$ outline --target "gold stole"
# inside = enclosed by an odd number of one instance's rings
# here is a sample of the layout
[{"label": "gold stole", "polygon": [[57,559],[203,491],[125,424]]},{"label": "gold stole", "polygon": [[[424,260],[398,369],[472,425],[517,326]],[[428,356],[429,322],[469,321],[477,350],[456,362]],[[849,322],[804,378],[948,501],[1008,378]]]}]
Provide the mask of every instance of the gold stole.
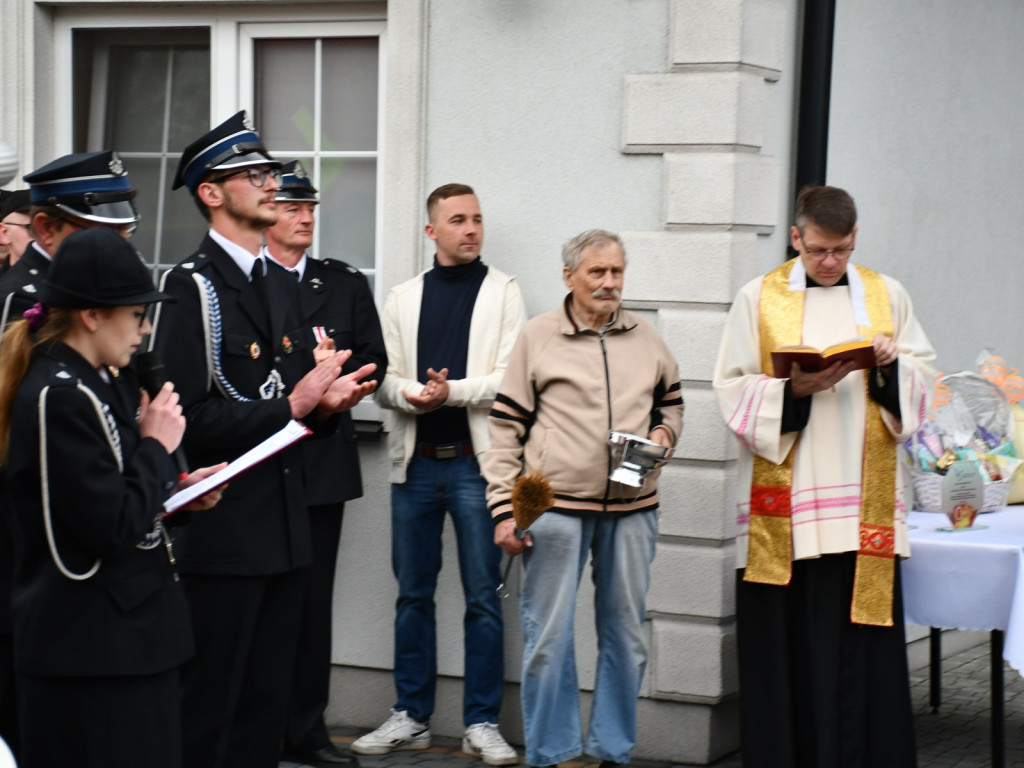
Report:
[{"label": "gold stole", "polygon": [[[868,377],[873,371],[864,370],[866,412],[864,456],[862,472],[860,532],[851,615],[852,623],[892,627],[894,568],[894,507],[896,480],[896,444],[882,420],[879,406],[868,394]],[[783,462],[777,465],[758,456],[754,457],[750,507],[748,560],[744,581],[780,585],[788,585],[791,575],[792,551],[791,507],[792,463],[796,443]],[[804,291],[790,291],[789,279],[795,258],[763,277],[759,309],[759,324],[762,370],[767,375],[773,375],[771,352],[775,347],[796,345],[802,342]],[[869,339],[878,333],[893,334],[893,325],[888,292],[881,274],[855,266],[863,280],[870,326],[857,329]]]}]

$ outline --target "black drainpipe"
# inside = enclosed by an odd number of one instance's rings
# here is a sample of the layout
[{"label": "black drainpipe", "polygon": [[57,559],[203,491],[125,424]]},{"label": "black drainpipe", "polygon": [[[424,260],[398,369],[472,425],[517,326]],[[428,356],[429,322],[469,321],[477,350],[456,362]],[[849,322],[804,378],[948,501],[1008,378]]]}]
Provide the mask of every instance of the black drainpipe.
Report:
[{"label": "black drainpipe", "polygon": [[806,186],[826,183],[830,97],[835,11],[836,0],[805,0],[804,7],[796,153],[795,186],[797,191]]}]

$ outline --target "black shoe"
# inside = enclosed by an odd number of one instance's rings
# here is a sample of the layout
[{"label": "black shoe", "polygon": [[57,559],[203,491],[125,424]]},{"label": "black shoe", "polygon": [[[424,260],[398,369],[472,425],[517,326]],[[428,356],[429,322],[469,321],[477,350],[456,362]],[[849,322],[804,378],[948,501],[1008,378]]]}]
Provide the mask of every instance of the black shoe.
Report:
[{"label": "black shoe", "polygon": [[351,768],[358,768],[359,764],[355,756],[342,753],[331,743],[324,747],[317,750],[307,752],[297,750],[285,749],[282,755],[283,760],[314,766],[318,768],[331,768],[335,766],[347,766]]}]

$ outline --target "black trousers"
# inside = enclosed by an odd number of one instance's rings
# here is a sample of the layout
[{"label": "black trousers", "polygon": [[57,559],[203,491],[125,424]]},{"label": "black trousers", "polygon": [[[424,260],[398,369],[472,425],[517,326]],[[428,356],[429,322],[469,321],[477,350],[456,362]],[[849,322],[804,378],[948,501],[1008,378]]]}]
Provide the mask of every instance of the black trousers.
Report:
[{"label": "black trousers", "polygon": [[914,768],[917,764],[906,652],[900,573],[897,561],[893,613],[893,628],[856,625],[850,622],[855,556],[852,552],[793,562],[792,582],[786,587],[742,582],[743,570],[737,576],[737,615],[741,708],[741,746],[745,768]]},{"label": "black trousers", "polygon": [[331,659],[333,596],[338,551],[345,503],[309,507],[314,563],[306,569],[302,589],[299,641],[292,681],[285,738],[286,747],[303,752],[312,752],[327,746],[330,742],[324,718],[329,698]]},{"label": "black trousers", "polygon": [[78,677],[48,678],[19,676],[19,701],[21,710],[22,742],[18,766],[25,768],[183,768],[180,717],[180,671],[175,668],[162,673],[145,676]]},{"label": "black trousers", "polygon": [[183,669],[182,719],[186,768],[277,768],[284,731],[291,674],[298,637],[298,620],[304,569],[266,576],[187,575],[182,578],[190,604],[197,654]]},{"label": "black trousers", "polygon": [[7,744],[15,758],[19,758],[19,728],[17,712],[16,678],[13,663],[13,639],[10,633],[0,633],[0,736]]}]

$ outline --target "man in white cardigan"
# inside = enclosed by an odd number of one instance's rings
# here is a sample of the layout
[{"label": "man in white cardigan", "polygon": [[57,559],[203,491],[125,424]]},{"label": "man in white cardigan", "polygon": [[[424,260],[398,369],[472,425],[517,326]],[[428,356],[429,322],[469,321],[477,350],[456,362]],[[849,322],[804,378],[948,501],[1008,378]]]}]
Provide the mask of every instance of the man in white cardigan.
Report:
[{"label": "man in white cardigan", "polygon": [[502,612],[496,592],[500,579],[501,550],[493,544],[493,530],[477,458],[489,447],[488,414],[526,314],[516,279],[482,263],[483,221],[475,192],[464,184],[446,184],[428,196],[426,233],[437,245],[434,267],[390,290],[382,320],[389,365],[376,399],[391,412],[392,564],[400,588],[396,607],[394,671],[397,701],[387,722],[354,742],[353,752],[372,755],[403,749],[427,749],[431,743],[429,721],[434,709],[436,681],[436,639],[434,592],[441,565],[441,537],[445,513],[451,514],[457,537],[460,572],[466,601],[463,751],[478,755],[489,765],[516,765],[519,757],[500,734],[497,723],[504,683]]}]

